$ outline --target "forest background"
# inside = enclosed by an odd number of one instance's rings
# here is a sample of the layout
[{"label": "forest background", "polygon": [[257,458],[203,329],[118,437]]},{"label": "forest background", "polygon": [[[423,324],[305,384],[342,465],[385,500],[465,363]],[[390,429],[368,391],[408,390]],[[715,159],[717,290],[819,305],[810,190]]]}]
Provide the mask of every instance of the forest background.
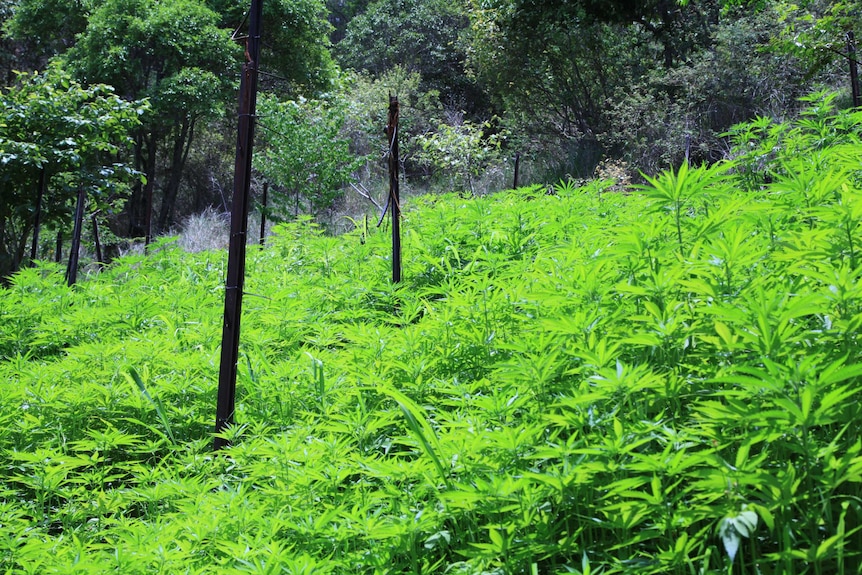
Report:
[{"label": "forest background", "polygon": [[[444,189],[479,194],[511,187],[515,156],[521,159],[521,184],[608,177],[624,184],[688,160],[693,164],[716,162],[731,155],[725,134],[735,124],[761,116],[780,121],[797,115],[800,97],[820,89],[839,90],[839,108],[852,105],[848,65],[853,57],[852,32],[860,17],[861,2],[758,0],[651,0],[644,2],[593,0],[267,0],[264,10],[255,192],[259,201],[264,182],[269,186],[268,219],[285,220],[309,213],[333,233],[350,216],[378,209],[384,193],[385,115],[388,94],[396,94],[402,103],[401,156],[406,194]],[[243,54],[246,2],[231,0],[0,0],[0,73],[5,87],[0,92],[0,273],[7,274],[28,261],[61,253],[79,189],[88,193],[88,219],[109,225],[107,244],[168,232],[193,213],[228,211],[233,173],[237,87]]]}]

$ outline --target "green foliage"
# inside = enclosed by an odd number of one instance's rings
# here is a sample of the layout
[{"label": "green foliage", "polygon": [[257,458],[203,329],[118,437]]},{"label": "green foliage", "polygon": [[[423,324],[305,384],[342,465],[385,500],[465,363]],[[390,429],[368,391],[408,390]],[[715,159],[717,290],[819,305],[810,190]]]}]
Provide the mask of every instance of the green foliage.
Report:
[{"label": "green foliage", "polygon": [[[116,86],[119,94],[128,99],[149,99],[151,108],[135,138],[135,148],[132,155],[136,169],[144,173],[153,187],[161,174],[156,164],[163,145],[171,150],[164,161],[167,173],[161,182],[162,198],[157,227],[165,228],[171,219],[185,163],[199,121],[216,117],[227,101],[234,83],[231,77],[225,74],[238,50],[229,37],[229,31],[218,27],[220,16],[198,0],[185,0],[167,3],[150,0],[110,0],[93,7],[88,16],[87,27],[77,38],[76,43],[62,55],[62,60],[75,76],[86,82],[101,82]],[[149,220],[148,195],[142,186],[135,186],[128,206],[130,217],[128,233],[137,236],[149,234],[144,224]]]},{"label": "green foliage", "polygon": [[[74,43],[75,36],[86,28],[89,6],[85,7],[82,3],[65,0],[17,0],[9,3],[14,6],[6,18],[2,18],[3,31],[4,35],[15,39],[25,46],[27,62],[43,62],[47,59],[63,52]],[[23,70],[22,63],[18,62],[16,69]]]},{"label": "green foliage", "polygon": [[[644,196],[651,200],[654,210],[670,212],[673,216],[680,253],[684,253],[683,221],[690,220],[684,216],[702,211],[707,213],[714,202],[710,195],[726,194],[728,182],[725,173],[732,165],[719,163],[709,167],[703,166],[691,170],[687,163],[683,163],[677,171],[668,171],[655,178],[644,176],[649,185],[639,187]],[[698,230],[696,241],[722,223],[715,219],[714,215],[698,222],[700,226],[707,225],[706,229]]]},{"label": "green foliage", "polygon": [[[814,90],[848,85],[843,34],[858,3],[808,2],[804,3],[766,2],[761,7],[744,9],[714,2],[687,2],[670,10],[670,3],[569,2],[565,3],[508,1],[471,3],[470,65],[504,111],[500,115],[518,137],[517,148],[544,160],[551,169],[551,180],[564,175],[590,176],[601,157],[625,160],[637,172],[654,175],[683,161],[712,163],[724,159],[728,147],[720,135],[733,125],[761,115],[784,119],[798,112],[798,98]],[[809,30],[821,30],[823,36],[816,44],[806,39]]]},{"label": "green foliage", "polygon": [[481,106],[481,93],[465,71],[467,45],[462,37],[470,25],[462,3],[442,0],[377,0],[368,4],[366,10],[352,19],[347,24],[345,38],[334,47],[340,63],[345,67],[379,76],[399,65],[409,73],[417,73],[422,77],[424,91],[435,90],[446,95],[453,105],[463,109]]},{"label": "green foliage", "polygon": [[436,132],[418,137],[417,141],[422,150],[418,156],[418,161],[432,165],[443,174],[450,174],[450,188],[454,184],[475,194],[474,180],[488,171],[490,167],[501,162],[500,146],[506,135],[490,132],[491,124],[474,125],[467,120],[459,125],[451,126],[441,123]]},{"label": "green foliage", "polygon": [[569,18],[548,13],[546,18],[536,13],[534,20],[523,20],[515,2],[505,2],[495,9],[484,9],[478,6],[472,12],[472,40],[471,63],[482,80],[488,84],[515,120],[520,120],[530,126],[544,126],[543,133],[551,131],[568,138],[582,138],[605,128],[601,112],[605,100],[628,80],[628,67],[638,65],[640,59],[647,56],[639,47],[644,44],[642,34],[599,23],[572,25]]},{"label": "green foliage", "polygon": [[[329,89],[336,74],[336,68],[330,53],[327,35],[331,29],[326,17],[327,13],[323,0],[278,0],[264,3],[264,13],[267,41],[262,56],[270,69],[293,84],[290,88],[294,94],[311,94]],[[245,11],[247,4],[239,2]]]},{"label": "green foliage", "polygon": [[[347,105],[344,132],[350,140],[352,150],[358,155],[370,157],[368,169],[372,170],[383,165],[378,159],[384,156],[388,147],[388,139],[384,131],[386,125],[390,94],[398,98],[400,112],[399,125],[399,154],[408,175],[414,175],[420,170],[416,158],[421,149],[418,140],[422,135],[432,131],[442,120],[444,113],[438,90],[423,90],[421,76],[415,72],[409,72],[401,66],[395,67],[376,77],[365,74],[347,74],[339,91]],[[379,176],[388,180],[388,173]]]},{"label": "green foliage", "polygon": [[[332,27],[327,20],[327,10],[323,0],[268,0],[263,3],[261,61],[261,70],[279,77],[275,85],[283,92],[293,97],[308,96],[329,90],[336,75],[336,69],[330,53],[328,35]],[[249,2],[242,0],[207,0],[204,4],[221,15],[220,27],[229,31],[238,30],[241,38],[245,27],[241,26],[249,8]],[[268,86],[274,78],[265,76],[260,79],[264,86]]]},{"label": "green foliage", "polygon": [[168,420],[165,414],[165,409],[161,401],[157,398],[154,399],[148,392],[140,375],[133,367],[129,369],[129,375],[140,391],[154,406],[164,427],[171,442],[175,444],[176,440],[173,434]]},{"label": "green foliage", "polygon": [[[135,148],[126,158],[137,170],[146,174],[151,190],[141,184],[133,188],[123,235],[144,236],[151,192],[155,194],[156,215],[152,225],[156,231],[168,231],[180,210],[201,209],[218,196],[218,182],[229,181],[231,164],[212,149],[233,139],[225,138],[225,125],[219,123],[225,110],[235,109],[237,77],[243,56],[241,43],[246,29],[248,2],[230,0],[158,2],[147,0],[115,0],[83,3],[73,0],[19,1],[3,27],[19,57],[18,65],[39,67],[47,58],[54,57],[81,82],[113,85],[117,94],[128,100],[149,99],[151,108],[135,138]],[[330,29],[322,0],[272,0],[264,3],[264,39],[261,60],[262,86],[276,86],[295,97],[330,89],[336,72],[326,36]],[[186,169],[189,159],[196,173]],[[5,12],[0,11],[0,19],[7,20]]]},{"label": "green foliage", "polygon": [[36,207],[36,193],[40,172],[46,178],[48,191],[41,203],[41,222],[55,229],[70,226],[72,204],[79,187],[85,187],[91,200],[91,209],[108,213],[120,205],[126,196],[133,171],[126,164],[115,161],[131,146],[130,134],[140,125],[139,117],[149,109],[144,102],[129,103],[118,97],[112,88],[104,85],[82,86],[55,65],[41,74],[19,74],[17,83],[0,93],[0,232],[0,273],[7,274],[22,261],[24,244],[33,228],[33,214]]},{"label": "green foliage", "polygon": [[[844,158],[853,154],[860,141],[858,126],[861,114],[856,111],[838,111],[837,106],[837,93],[817,92],[801,100],[807,105],[795,123],[778,122],[767,117],[760,117],[750,122],[733,125],[726,134],[734,146],[733,153],[738,159],[737,170],[748,186],[759,187],[776,178],[788,176],[788,171],[800,169],[806,173],[796,175],[797,183],[802,177],[812,178],[811,168],[799,157],[807,154],[812,155],[811,164],[815,170],[821,165],[831,164],[835,158]],[[818,185],[817,181],[809,181],[810,185]],[[818,173],[816,180],[822,179]]]},{"label": "green foliage", "polygon": [[803,61],[808,69],[813,71],[837,65],[846,70],[846,35],[848,31],[854,31],[854,27],[858,22],[862,9],[858,1],[850,0],[827,1],[821,0],[809,0],[796,3],[783,1],[774,2],[774,9],[780,13],[782,25],[774,36],[773,45],[776,51],[786,55],[791,55]]},{"label": "green foliage", "polygon": [[[149,97],[154,105],[149,121],[170,125],[177,114],[207,113],[225,97],[218,92],[230,85],[221,73],[230,65],[231,46],[226,31],[217,28],[218,15],[196,0],[187,0],[165,4],[143,0],[113,0],[100,4],[89,14],[87,26],[76,43],[64,56],[67,65],[81,78],[88,82],[101,82],[118,87],[123,95],[138,98]],[[183,97],[172,98],[172,93],[185,86]]]},{"label": "green foliage", "polygon": [[275,209],[269,214],[284,219],[292,214],[294,218],[307,209],[310,214],[322,216],[330,212],[343,193],[343,189],[352,178],[353,174],[366,160],[351,154],[348,141],[342,134],[345,121],[345,104],[338,99],[318,100],[280,101],[273,97],[263,97],[259,104],[259,124],[265,148],[258,168],[267,180],[285,192],[274,196]]},{"label": "green foliage", "polygon": [[[685,167],[658,175],[650,185],[625,193],[559,184],[551,194],[537,186],[482,197],[428,196],[405,205],[404,282],[388,282],[388,235],[372,231],[330,238],[307,220],[281,224],[265,250],[250,250],[233,446],[216,457],[210,455],[224,254],[182,252],[166,240],[148,256],[122,258],[97,277],[67,289],[49,264],[20,272],[0,299],[0,560],[3,572],[242,573],[430,573],[857,574],[862,546],[862,442],[860,420],[862,297],[858,231],[862,220],[858,153],[817,139],[816,132],[857,138],[862,130],[859,115],[833,111],[816,100],[803,121],[756,134],[781,133],[783,143],[764,156],[756,143],[725,168]],[[165,422],[128,378],[134,372],[162,405]],[[741,167],[750,165],[772,180],[759,180]]]},{"label": "green foliage", "polygon": [[734,124],[748,120],[758,115],[783,118],[796,113],[799,98],[811,91],[812,86],[831,79],[828,74],[813,75],[799,58],[776,49],[773,40],[775,30],[781,27],[781,15],[773,8],[724,16],[711,26],[708,45],[689,55],[686,65],[667,70],[654,70],[632,81],[624,96],[608,100],[609,127],[598,139],[606,149],[618,151],[643,172],[653,175],[688,158],[691,163],[712,162],[725,158],[728,144],[721,134]]}]

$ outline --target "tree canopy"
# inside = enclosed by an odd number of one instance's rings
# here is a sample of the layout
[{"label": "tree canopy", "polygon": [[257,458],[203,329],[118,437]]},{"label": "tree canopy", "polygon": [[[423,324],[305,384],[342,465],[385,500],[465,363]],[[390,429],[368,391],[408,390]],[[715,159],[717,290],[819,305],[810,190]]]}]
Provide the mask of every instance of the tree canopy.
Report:
[{"label": "tree canopy", "polygon": [[[116,95],[112,87],[101,84],[84,86],[54,65],[41,74],[19,74],[16,84],[0,92],[0,273],[6,274],[22,263],[26,241],[33,229],[33,216],[37,209],[42,213],[42,223],[54,226],[69,223],[71,202],[79,187],[86,187],[91,198],[104,209],[110,208],[113,201],[121,199],[134,172],[128,164],[116,161],[132,145],[131,134],[140,124],[140,118],[149,109],[144,102],[129,102]],[[48,193],[36,189],[42,181]]]},{"label": "tree canopy", "polygon": [[443,0],[376,0],[368,5],[366,10],[352,19],[347,26],[344,40],[337,45],[336,51],[343,65],[357,70],[379,75],[398,66],[408,71],[420,74],[426,89],[434,89],[450,98],[458,100],[461,106],[473,107],[473,103],[465,100],[476,97],[476,91],[466,73],[467,44],[463,36],[469,25],[468,13],[460,3]]},{"label": "tree canopy", "polygon": [[[118,231],[135,236],[149,235],[150,229],[165,230],[175,219],[175,208],[183,182],[183,175],[201,123],[217,122],[233,104],[243,50],[245,2],[189,0],[162,2],[154,0],[113,0],[83,5],[73,0],[18,0],[5,25],[6,36],[37,56],[31,64],[37,65],[54,57],[82,83],[111,85],[127,102],[146,98],[151,104],[136,134],[131,164],[146,175],[146,184],[135,186],[128,205],[126,223]],[[335,69],[328,48],[329,27],[323,3],[317,0],[275,0],[266,3],[267,34],[264,44],[263,69],[272,85],[296,95],[330,88]]]}]

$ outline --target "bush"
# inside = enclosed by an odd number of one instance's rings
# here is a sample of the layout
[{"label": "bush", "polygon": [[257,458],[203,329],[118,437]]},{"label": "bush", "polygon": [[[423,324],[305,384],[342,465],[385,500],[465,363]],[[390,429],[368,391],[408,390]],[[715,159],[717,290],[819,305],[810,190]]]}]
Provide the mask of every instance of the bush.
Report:
[{"label": "bush", "polygon": [[453,126],[441,124],[436,132],[418,137],[417,141],[422,148],[418,157],[419,161],[430,165],[439,170],[438,176],[446,180],[448,187],[459,187],[476,195],[475,181],[491,169],[502,163],[501,145],[505,138],[505,134],[490,132],[491,124],[487,123],[479,125],[466,121],[458,125]]},{"label": "bush", "polygon": [[262,97],[259,108],[261,135],[265,143],[263,160],[256,165],[270,183],[285,192],[271,194],[272,202],[268,217],[284,219],[308,212],[317,217],[329,213],[343,193],[343,189],[354,173],[366,160],[351,153],[348,139],[343,134],[346,106],[345,102],[337,98],[306,100],[279,101],[276,97]]}]

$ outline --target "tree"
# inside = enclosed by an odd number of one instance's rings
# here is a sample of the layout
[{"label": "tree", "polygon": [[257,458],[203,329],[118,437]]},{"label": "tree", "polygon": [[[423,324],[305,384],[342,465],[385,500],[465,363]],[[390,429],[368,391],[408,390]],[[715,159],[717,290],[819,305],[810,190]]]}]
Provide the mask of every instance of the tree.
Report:
[{"label": "tree", "polygon": [[16,42],[6,36],[3,32],[8,25],[14,13],[14,5],[13,0],[0,0],[0,82],[5,86],[11,85],[14,81],[14,77],[13,70],[20,70],[21,51]]},{"label": "tree", "polygon": [[410,73],[417,73],[422,77],[422,90],[436,90],[445,96],[452,107],[472,112],[485,110],[488,103],[481,88],[466,71],[467,45],[462,37],[469,28],[469,19],[463,3],[443,0],[376,0],[369,4],[365,12],[356,16],[348,23],[344,40],[336,46],[336,53],[343,66],[378,76],[398,65]]},{"label": "tree", "polygon": [[771,7],[756,10],[746,9],[724,14],[718,24],[714,26],[710,45],[689,55],[686,63],[671,70],[657,68],[630,83],[622,97],[609,101],[606,109],[609,119],[608,130],[599,137],[604,148],[624,154],[628,162],[647,174],[654,174],[671,166],[677,166],[687,157],[693,165],[718,161],[728,154],[728,145],[725,133],[735,124],[748,121],[757,116],[785,119],[799,108],[799,100],[818,86],[830,83],[830,77],[814,73],[803,60],[783,50],[776,42],[776,31],[782,28],[782,15]]},{"label": "tree", "polygon": [[622,157],[636,169],[650,173],[681,162],[687,153],[698,161],[716,161],[728,151],[720,136],[733,124],[763,113],[781,115],[794,112],[798,95],[833,83],[834,60],[844,54],[844,34],[849,21],[861,14],[859,1],[836,2],[810,0],[795,4],[781,0],[736,1],[732,0],[647,0],[643,2],[604,0],[473,0],[470,11],[472,31],[470,65],[495,96],[507,122],[525,143],[538,142],[544,157],[560,149],[558,171],[588,178],[601,157]]},{"label": "tree", "polygon": [[364,166],[367,173],[372,179],[379,178],[388,182],[388,169],[385,162],[378,161],[388,152],[388,138],[384,132],[388,118],[389,94],[397,95],[401,112],[399,120],[399,158],[402,164],[404,178],[409,179],[413,176],[422,177],[428,175],[415,159],[421,149],[418,140],[422,135],[432,132],[451,115],[442,108],[439,91],[433,90],[424,91],[421,87],[422,81],[418,72],[407,72],[402,66],[396,66],[374,78],[366,73],[344,73],[339,91],[340,96],[347,105],[343,132],[350,142],[350,149],[356,155],[373,159]]},{"label": "tree", "polygon": [[288,191],[288,197],[276,197],[274,202],[278,207],[271,215],[284,217],[292,211],[294,217],[307,207],[313,215],[320,216],[330,211],[341,196],[344,187],[351,179],[352,175],[365,161],[365,157],[357,157],[351,153],[348,139],[341,135],[345,117],[345,105],[337,100],[301,100],[281,101],[271,96],[261,98],[258,104],[260,135],[265,146],[261,161],[255,164],[272,185]]},{"label": "tree", "polygon": [[167,146],[165,172],[168,178],[162,185],[162,199],[157,228],[164,229],[171,218],[184,167],[198,122],[203,118],[213,118],[222,108],[230,92],[232,77],[223,72],[230,68],[233,47],[226,31],[217,27],[220,16],[196,0],[178,0],[171,2],[152,0],[106,0],[90,14],[87,26],[75,45],[65,53],[63,59],[75,75],[87,83],[105,83],[114,86],[127,101],[146,98],[151,102],[151,108],[135,138],[134,166],[147,175],[146,188],[137,185],[130,200],[128,233],[134,236],[150,236],[153,190],[157,175],[157,158],[162,146]]},{"label": "tree", "polygon": [[439,169],[441,173],[450,175],[449,185],[457,183],[465,190],[469,188],[470,194],[475,194],[474,181],[484,173],[493,165],[501,163],[500,144],[505,137],[497,133],[489,132],[490,124],[474,125],[468,121],[456,126],[441,124],[435,133],[422,136],[418,140],[422,149],[420,160],[431,164]]},{"label": "tree", "polygon": [[[811,0],[793,3],[782,0],[776,0],[769,5],[782,15],[784,26],[780,27],[773,43],[773,49],[777,52],[795,57],[805,65],[807,75],[812,76],[835,65],[836,60],[843,64],[848,55],[846,51],[846,33],[858,31],[857,27],[862,19],[862,2],[857,1]],[[770,9],[766,7],[759,7],[758,12]]]},{"label": "tree", "polygon": [[[5,29],[9,37],[39,53],[42,61],[55,54],[82,82],[110,84],[127,100],[150,99],[151,109],[135,137],[134,166],[147,175],[146,185],[135,186],[129,203],[124,233],[135,236],[147,235],[151,220],[153,229],[166,229],[172,221],[190,151],[202,123],[218,120],[226,109],[234,110],[236,80],[242,55],[243,24],[247,3],[241,0],[178,0],[164,3],[157,0],[113,0],[82,4],[76,0],[16,0],[14,13]],[[262,57],[263,85],[272,84],[293,95],[327,89],[336,70],[329,54],[327,35],[330,29],[322,0],[274,0],[265,4],[264,48]],[[157,220],[149,216],[156,198]]]},{"label": "tree", "polygon": [[471,12],[473,35],[472,64],[507,106],[534,115],[543,115],[556,126],[556,131],[569,137],[581,137],[603,130],[607,119],[602,116],[605,101],[623,91],[628,83],[654,69],[658,60],[668,70],[695,50],[710,43],[710,26],[718,17],[717,4],[709,0],[683,6],[675,0],[651,0],[644,2],[597,0],[579,0],[568,2],[549,0],[498,0],[487,3],[474,2]]},{"label": "tree", "polygon": [[[630,80],[646,73],[657,55],[648,32],[631,25],[604,23],[589,17],[582,7],[543,13],[521,10],[519,1],[504,1],[492,9],[475,6],[472,12],[472,29],[471,66],[493,93],[509,124],[522,140],[540,142],[539,147],[545,150],[560,149],[565,155],[571,147],[583,155],[600,156],[596,136],[608,128],[605,102],[618,95],[623,96]],[[567,166],[566,171],[574,170],[574,166]]]},{"label": "tree", "polygon": [[498,14],[504,15],[502,21],[509,35],[516,34],[528,36],[552,26],[590,27],[597,24],[627,27],[633,24],[661,45],[661,59],[666,69],[685,58],[688,52],[707,41],[709,33],[708,24],[717,24],[720,6],[718,0],[703,0],[691,2],[686,0],[575,0],[564,2],[557,0],[493,0],[492,4]]},{"label": "tree", "polygon": [[369,0],[326,0],[326,6],[328,14],[328,19],[333,28],[330,37],[331,41],[336,44],[344,38],[347,26],[352,19],[366,10]]},{"label": "tree", "polygon": [[42,69],[52,57],[62,53],[74,44],[76,35],[86,28],[89,11],[82,3],[68,0],[14,0],[9,16],[6,20],[4,27],[5,36],[16,41],[20,48],[16,50],[18,59],[18,69]]},{"label": "tree", "polygon": [[106,209],[123,198],[125,186],[134,174],[130,167],[114,160],[131,144],[130,134],[139,124],[139,118],[147,109],[142,102],[127,102],[117,96],[111,87],[103,85],[83,86],[54,65],[41,74],[20,74],[16,85],[0,93],[0,274],[6,276],[23,262],[27,238],[33,231],[35,246],[40,223],[56,227],[68,225],[71,203],[79,188],[85,188],[93,200]]},{"label": "tree", "polygon": [[[327,19],[327,10],[323,0],[266,0],[263,5],[263,25],[261,55],[261,88],[274,90],[292,97],[311,96],[330,89],[337,72],[329,50],[330,46],[328,36],[332,28]],[[220,27],[239,31],[249,4],[247,0],[208,0],[207,5],[221,15]]]}]

